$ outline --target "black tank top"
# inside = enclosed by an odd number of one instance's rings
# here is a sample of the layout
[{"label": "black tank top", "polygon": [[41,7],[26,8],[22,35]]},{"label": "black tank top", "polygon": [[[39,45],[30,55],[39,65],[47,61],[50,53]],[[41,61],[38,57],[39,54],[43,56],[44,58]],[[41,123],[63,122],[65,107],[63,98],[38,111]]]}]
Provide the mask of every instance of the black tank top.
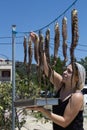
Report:
[{"label": "black tank top", "polygon": [[[53,124],[53,130],[84,130],[83,125],[83,111],[79,111],[78,115],[77,115],[73,121],[70,123],[72,124],[70,124],[65,128],[62,127],[54,123]],[[53,113],[55,113],[55,114],[63,116],[64,112],[65,109],[69,101],[69,100],[71,97],[68,98],[68,99],[62,102],[63,101],[59,100],[59,105],[54,105],[53,108]],[[55,97],[59,98],[60,93],[60,89]]]}]

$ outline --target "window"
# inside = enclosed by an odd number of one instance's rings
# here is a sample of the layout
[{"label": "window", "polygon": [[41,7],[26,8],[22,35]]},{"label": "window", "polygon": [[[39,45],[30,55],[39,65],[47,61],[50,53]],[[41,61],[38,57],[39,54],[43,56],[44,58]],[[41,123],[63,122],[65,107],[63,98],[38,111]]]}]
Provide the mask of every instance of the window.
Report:
[{"label": "window", "polygon": [[10,77],[10,70],[3,70],[2,73],[2,77]]}]

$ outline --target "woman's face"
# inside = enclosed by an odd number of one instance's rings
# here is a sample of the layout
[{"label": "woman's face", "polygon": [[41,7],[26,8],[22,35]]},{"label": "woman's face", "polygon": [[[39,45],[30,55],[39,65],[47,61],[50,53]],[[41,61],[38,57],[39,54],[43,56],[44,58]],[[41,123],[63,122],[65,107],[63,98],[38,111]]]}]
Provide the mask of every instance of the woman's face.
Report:
[{"label": "woman's face", "polygon": [[63,73],[63,81],[64,83],[69,82],[71,82],[72,74],[73,72],[71,64],[70,64]]},{"label": "woman's face", "polygon": [[[77,82],[78,80],[77,72],[76,69],[73,75],[72,65],[70,64],[63,73],[63,83],[67,84],[68,83],[70,85],[72,81],[72,84]],[[73,77],[72,78],[72,76],[73,76]]]}]

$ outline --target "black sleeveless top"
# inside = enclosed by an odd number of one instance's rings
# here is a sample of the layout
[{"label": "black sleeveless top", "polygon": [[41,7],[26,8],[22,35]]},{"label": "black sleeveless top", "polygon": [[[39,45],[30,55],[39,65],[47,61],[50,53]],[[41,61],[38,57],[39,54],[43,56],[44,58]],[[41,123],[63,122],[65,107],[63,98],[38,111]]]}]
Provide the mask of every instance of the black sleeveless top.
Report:
[{"label": "black sleeveless top", "polygon": [[[53,124],[53,130],[84,130],[83,125],[83,111],[79,111],[78,115],[77,115],[73,121],[70,123],[72,124],[70,124],[65,128],[62,127],[54,123]],[[53,108],[53,113],[55,113],[55,114],[63,116],[64,112],[65,109],[69,101],[69,100],[71,97],[68,98],[68,99],[62,102],[63,101],[59,100],[59,105],[54,105]],[[59,98],[60,89],[55,97]]]}]

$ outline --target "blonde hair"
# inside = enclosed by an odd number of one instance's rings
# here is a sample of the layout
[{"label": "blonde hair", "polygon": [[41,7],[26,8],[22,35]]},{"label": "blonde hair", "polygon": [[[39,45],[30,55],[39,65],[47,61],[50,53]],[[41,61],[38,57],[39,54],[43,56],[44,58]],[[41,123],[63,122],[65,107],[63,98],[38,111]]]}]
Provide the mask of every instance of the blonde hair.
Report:
[{"label": "blonde hair", "polygon": [[85,84],[86,72],[84,67],[80,64],[76,62],[75,61],[75,65],[77,69],[78,74],[78,78],[79,78],[77,83],[77,87],[79,90],[83,89],[83,88]]}]

